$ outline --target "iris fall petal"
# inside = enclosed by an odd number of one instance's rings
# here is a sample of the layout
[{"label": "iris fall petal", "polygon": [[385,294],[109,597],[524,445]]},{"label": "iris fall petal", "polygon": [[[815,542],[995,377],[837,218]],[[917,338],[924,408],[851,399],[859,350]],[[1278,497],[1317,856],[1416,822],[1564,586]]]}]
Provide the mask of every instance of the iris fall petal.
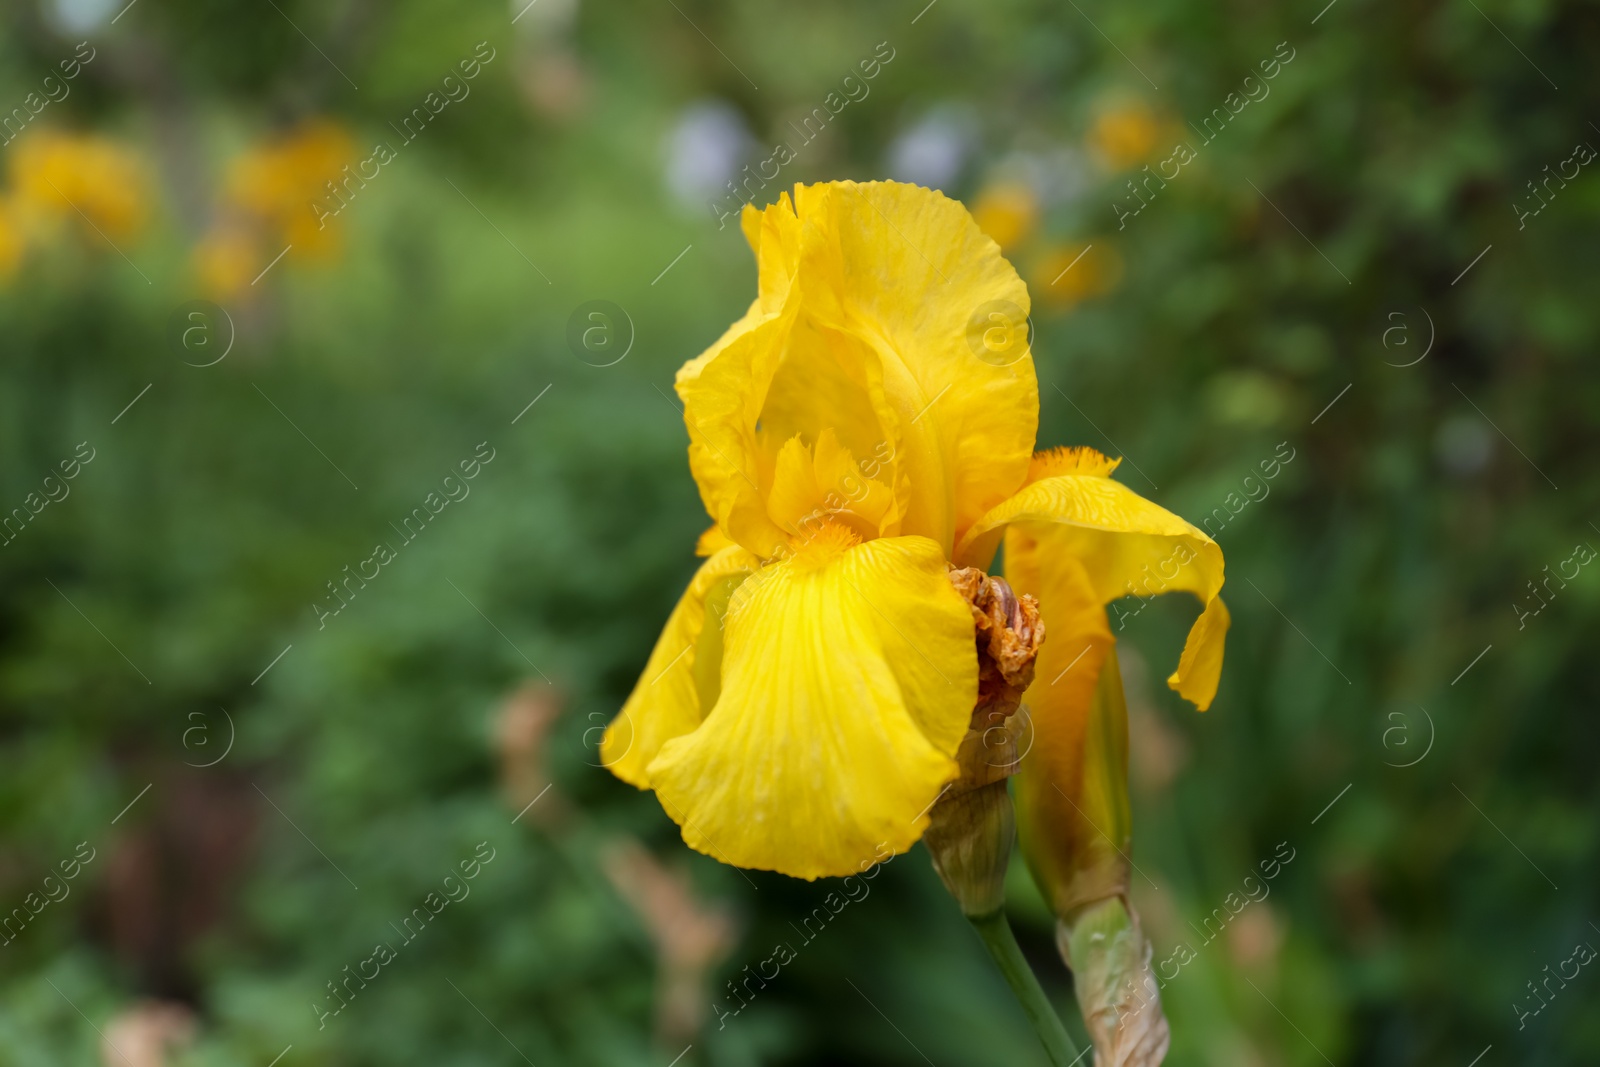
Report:
[{"label": "iris fall petal", "polygon": [[1190,592],[1200,599],[1205,609],[1191,631],[1177,671],[1168,684],[1203,711],[1215,696],[1229,616],[1218,596],[1224,579],[1222,551],[1207,534],[1102,473],[1068,473],[1042,476],[986,515],[967,532],[956,552],[957,563],[986,567],[1006,527],[1025,527],[1052,550],[1078,559],[1101,605],[1125,595],[1147,596],[1174,591]]},{"label": "iris fall petal", "polygon": [[695,648],[706,620],[705,603],[708,592],[729,577],[747,574],[760,562],[738,545],[719,549],[702,564],[672,612],[634,689],[618,715],[607,727],[600,746],[601,763],[620,778],[641,789],[652,786],[646,769],[666,741],[696,729],[703,719],[695,677]]},{"label": "iris fall petal", "polygon": [[970,720],[976,693],[976,659],[970,610],[948,582],[943,554],[932,540],[918,537],[882,538],[855,544],[850,532],[835,526],[791,558],[764,568],[736,591],[727,618],[720,695],[700,728],[666,743],[648,769],[650,783],[692,847],[729,863],[807,878],[855,873],[887,852],[902,853],[918,839],[927,821],[926,811],[957,769],[953,758]]}]

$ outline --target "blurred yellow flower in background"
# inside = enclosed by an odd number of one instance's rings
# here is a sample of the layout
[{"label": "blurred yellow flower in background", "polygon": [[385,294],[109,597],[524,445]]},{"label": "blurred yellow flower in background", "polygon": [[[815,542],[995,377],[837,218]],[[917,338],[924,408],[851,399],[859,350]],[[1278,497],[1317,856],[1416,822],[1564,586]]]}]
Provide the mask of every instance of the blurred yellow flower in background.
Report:
[{"label": "blurred yellow flower in background", "polygon": [[1056,311],[1066,310],[1086,299],[1104,296],[1113,290],[1121,279],[1122,263],[1109,238],[1098,237],[1091,241],[1064,241],[1049,237],[1044,226],[1044,205],[1033,184],[1013,178],[996,178],[985,182],[976,196],[971,213],[980,230],[1023,267],[1040,308]]},{"label": "blurred yellow flower in background", "polygon": [[265,264],[258,263],[259,253],[256,241],[246,232],[237,228],[219,227],[213,229],[204,236],[194,251],[196,272],[206,292],[218,296],[229,296],[244,289]]},{"label": "blurred yellow flower in background", "polygon": [[96,245],[128,239],[143,227],[149,210],[150,192],[144,165],[136,154],[103,137],[40,129],[12,147],[6,174],[9,188],[0,192],[0,282],[13,277],[31,248],[56,240],[65,232],[77,231]]},{"label": "blurred yellow flower in background", "polygon": [[1031,271],[1029,281],[1037,302],[1061,309],[1071,307],[1082,300],[1107,294],[1115,288],[1122,275],[1121,258],[1106,238],[1097,238],[1091,242],[1065,242],[1051,244],[1045,248]]},{"label": "blurred yellow flower in background", "polygon": [[216,222],[194,250],[195,271],[207,292],[217,300],[238,294],[280,252],[291,249],[293,258],[325,261],[336,257],[341,247],[342,229],[326,217],[320,219],[312,204],[329,196],[329,187],[355,157],[355,140],[344,127],[328,119],[313,119],[282,135],[252,146],[236,157],[228,168]]},{"label": "blurred yellow flower in background", "polygon": [[1115,102],[1102,108],[1091,126],[1086,138],[1087,146],[1110,170],[1120,171],[1147,159],[1155,148],[1163,125],[1153,110],[1141,102]]},{"label": "blurred yellow flower in background", "polygon": [[304,254],[327,256],[337,251],[337,229],[320,225],[311,204],[326,195],[328,186],[355,157],[354,139],[343,127],[325,118],[307,122],[284,137],[248,150],[231,164],[225,187],[225,204],[268,228],[270,232]]},{"label": "blurred yellow flower in background", "polygon": [[133,153],[104,138],[41,129],[13,147],[9,170],[15,209],[25,230],[53,231],[64,220],[81,219],[112,241],[134,235],[142,226],[148,213],[149,189],[143,164]]},{"label": "blurred yellow flower in background", "polygon": [[25,249],[25,244],[19,219],[9,197],[0,200],[0,282],[8,280],[14,275],[21,262]]},{"label": "blurred yellow flower in background", "polygon": [[1015,181],[1002,181],[988,184],[979,193],[974,203],[972,215],[979,228],[1006,252],[1011,252],[1034,232],[1040,220],[1041,208],[1038,197],[1030,185]]}]

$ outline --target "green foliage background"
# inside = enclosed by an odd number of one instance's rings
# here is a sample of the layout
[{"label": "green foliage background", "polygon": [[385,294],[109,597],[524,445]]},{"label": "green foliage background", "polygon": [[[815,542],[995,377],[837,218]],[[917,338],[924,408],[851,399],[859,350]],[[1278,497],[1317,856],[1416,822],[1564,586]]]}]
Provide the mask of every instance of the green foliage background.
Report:
[{"label": "green foliage background", "polygon": [[[663,142],[687,103],[726,99],[767,147],[883,40],[897,57],[782,182],[882,177],[891,140],[939,104],[966,109],[975,153],[946,191],[969,201],[1008,158],[1078,146],[1103,100],[1131,97],[1178,121],[1199,120],[1284,40],[1297,58],[1142,214],[1116,227],[1125,178],[1085,170],[1087,187],[1053,202],[1039,238],[1104,242],[1125,270],[1108,297],[1034,318],[1044,445],[1081,442],[1130,457],[1119,478],[1197,521],[1287,441],[1296,458],[1222,533],[1234,622],[1217,704],[1200,717],[1162,687],[1194,608],[1155,601],[1119,633],[1134,688],[1136,887],[1160,959],[1187,940],[1198,955],[1166,989],[1175,1064],[1590,1064],[1600,1058],[1600,976],[1584,971],[1519,1028],[1516,1004],[1581,941],[1600,942],[1595,835],[1600,578],[1588,568],[1520,626],[1515,604],[1580,542],[1597,543],[1595,296],[1600,185],[1587,169],[1521,230],[1512,204],[1578,141],[1600,144],[1600,7],[1575,0],[1276,4],[979,2],[582,4],[564,41],[583,71],[582,103],[559,119],[526,104],[540,18],[488,0],[365,2],[147,0],[81,34],[61,29],[52,7],[10,6],[0,38],[0,102],[18,101],[85,35],[102,54],[40,125],[100,131],[141,147],[159,176],[155,224],[122,257],[89,240],[35,257],[0,293],[0,505],[16,505],[83,440],[97,458],[0,556],[0,904],[11,909],[83,840],[98,851],[71,891],[0,951],[0,1064],[99,1063],[97,1026],[145,995],[185,1001],[200,1014],[182,1065],[304,1064],[657,1064],[680,1052],[652,1041],[653,946],[597,865],[602,841],[631,832],[739,915],[742,933],[717,982],[764,958],[828,888],[729,869],[689,853],[656,803],[595,768],[594,738],[628,691],[688,574],[704,515],[689,477],[670,377],[744,309],[755,272],[738,232],[673,202],[663,182]],[[1034,1038],[918,850],[898,860],[743,1013],[698,1035],[682,1064],[1043,1063]],[[167,340],[173,310],[198,295],[188,256],[231,153],[296,118],[327,114],[374,138],[484,39],[503,57],[348,209],[348,249],[328,267],[278,266],[236,312],[237,346],[213,368],[186,367]],[[491,714],[508,690],[542,672],[570,698],[547,752],[561,794],[585,814],[557,834],[512,817],[497,788]],[[497,851],[472,890],[320,1032],[312,1002],[482,840]],[[323,629],[308,605],[483,440],[497,458],[381,577]],[[600,369],[567,348],[568,316],[594,298],[625,307],[637,336],[626,360]],[[1210,946],[1192,932],[1283,841],[1296,851],[1268,897]],[[1026,945],[1063,1008],[1071,999],[1042,905],[1019,875],[1013,908]],[[224,708],[238,734],[227,758],[200,771],[225,738]]]}]

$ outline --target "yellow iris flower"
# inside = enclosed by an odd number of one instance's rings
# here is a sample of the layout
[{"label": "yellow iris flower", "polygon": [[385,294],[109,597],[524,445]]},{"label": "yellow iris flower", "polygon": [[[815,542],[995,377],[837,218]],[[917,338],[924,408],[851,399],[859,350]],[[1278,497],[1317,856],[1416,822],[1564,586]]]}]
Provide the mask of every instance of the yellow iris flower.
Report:
[{"label": "yellow iris flower", "polygon": [[1103,109],[1093,123],[1086,138],[1088,145],[1112,171],[1121,171],[1137,165],[1150,157],[1160,139],[1163,128],[1162,122],[1150,108],[1138,102],[1116,102]]},{"label": "yellow iris flower", "polygon": [[654,791],[690,846],[730,864],[808,878],[848,874],[914,845],[928,824],[928,809],[958,773],[956,754],[973,714],[979,671],[971,610],[946,577],[950,566],[988,568],[1003,537],[1016,591],[1038,595],[1050,634],[1028,703],[1044,747],[1051,717],[1073,715],[1070,657],[1108,636],[1103,605],[1129,592],[1189,591],[1206,605],[1169,684],[1203,709],[1215,694],[1228,616],[1219,598],[1223,557],[1209,536],[1109,478],[1115,464],[1086,449],[1034,454],[1039,386],[1022,330],[1030,301],[1024,283],[962,205],[934,191],[906,184],[837,182],[799,187],[763,211],[745,208],[742,226],[758,262],[759,294],[745,315],[676,377],[690,436],[689,464],[714,524],[698,546],[706,560],[669,618],[636,687],[601,741],[602,760],[619,778]]}]

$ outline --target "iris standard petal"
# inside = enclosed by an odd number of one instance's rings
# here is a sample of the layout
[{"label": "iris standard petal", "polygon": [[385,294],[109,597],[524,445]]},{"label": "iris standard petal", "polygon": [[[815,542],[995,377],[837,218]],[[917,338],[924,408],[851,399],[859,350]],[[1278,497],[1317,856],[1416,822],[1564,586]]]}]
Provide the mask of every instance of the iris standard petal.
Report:
[{"label": "iris standard petal", "polygon": [[[819,324],[810,313],[811,281],[794,274],[800,224],[786,198],[748,226],[760,263],[761,291],[744,320],[703,354],[680,369],[676,382],[691,440],[690,464],[708,511],[729,537],[766,559],[778,553],[799,531],[776,524],[763,502],[772,492],[775,463],[784,445],[798,435],[812,447],[830,430],[859,462],[872,465],[866,476],[884,483],[898,497],[894,510],[898,515],[910,488],[899,471],[899,420],[885,393],[881,355],[870,342],[845,330]],[[846,493],[843,480],[824,488],[824,495]]]},{"label": "iris standard petal", "polygon": [[885,847],[895,853],[906,851],[921,835],[932,802],[957,770],[954,755],[968,727],[976,694],[976,659],[970,610],[947,580],[945,558],[937,543],[922,537],[882,538],[858,543],[848,529],[835,526],[821,532],[790,558],[764,568],[738,588],[727,614],[719,699],[699,729],[666,743],[649,767],[649,780],[689,845],[727,863],[805,878],[856,873]]},{"label": "iris standard petal", "polygon": [[[858,462],[857,479],[864,473],[894,490],[900,481],[897,497],[903,500],[910,488],[898,474],[899,419],[885,393],[882,361],[876,350],[856,336],[838,330],[819,327],[803,312],[790,332],[761,409],[756,433],[764,478],[771,473],[771,460],[798,434],[808,446],[819,446],[825,436],[833,436]],[[824,494],[845,495],[851,472],[844,472],[824,487]],[[769,489],[773,482],[764,479],[763,490]]]},{"label": "iris standard petal", "polygon": [[[1017,490],[1027,474],[1037,427],[1039,393],[1026,333],[1029,299],[1025,284],[961,204],[932,189],[892,182],[838,182],[796,188],[795,206],[802,224],[798,277],[807,313],[818,322],[868,340],[883,357],[885,388],[901,420],[903,461],[912,489],[903,531],[931,536],[947,550],[972,522]],[[1000,344],[985,346],[985,336],[1002,336]]]},{"label": "iris standard petal", "polygon": [[673,610],[632,693],[605,732],[600,747],[601,763],[623,780],[642,789],[651,787],[647,768],[665,742],[696,729],[704,717],[697,691],[695,671],[695,647],[704,626],[707,594],[726,579],[750,573],[760,562],[743,548],[734,545],[715,552],[702,564]]},{"label": "iris standard petal", "polygon": [[1193,627],[1177,671],[1168,684],[1203,711],[1215,696],[1229,616],[1217,597],[1224,581],[1221,548],[1204,532],[1099,472],[1048,475],[1033,482],[974,524],[956,550],[956,564],[985,567],[992,558],[1002,532],[1009,526],[1024,527],[1051,550],[1079,559],[1096,598],[1103,604],[1126,595],[1147,596],[1176,591],[1190,592],[1200,599],[1205,609]]},{"label": "iris standard petal", "polygon": [[855,456],[887,455],[884,482],[897,492],[905,518],[900,532],[932,536],[947,552],[966,527],[1017,489],[1026,477],[1038,419],[1037,383],[1027,342],[1028,296],[1023,282],[960,204],[935,191],[905,184],[836,182],[797,188],[760,212],[748,208],[741,221],[759,262],[760,292],[737,338],[727,337],[680,371],[678,383],[692,437],[691,460],[709,510],[732,537],[766,557],[776,531],[744,498],[766,491],[760,474],[797,432],[813,445],[822,429],[832,427]]},{"label": "iris standard petal", "polygon": [[793,313],[784,311],[775,317],[761,318],[735,336],[731,331],[707,352],[678,371],[676,389],[684,403],[684,416],[690,439],[689,465],[708,513],[728,537],[764,558],[784,543],[788,535],[768,519],[761,484],[762,470],[755,429],[766,389],[777,366]]}]

